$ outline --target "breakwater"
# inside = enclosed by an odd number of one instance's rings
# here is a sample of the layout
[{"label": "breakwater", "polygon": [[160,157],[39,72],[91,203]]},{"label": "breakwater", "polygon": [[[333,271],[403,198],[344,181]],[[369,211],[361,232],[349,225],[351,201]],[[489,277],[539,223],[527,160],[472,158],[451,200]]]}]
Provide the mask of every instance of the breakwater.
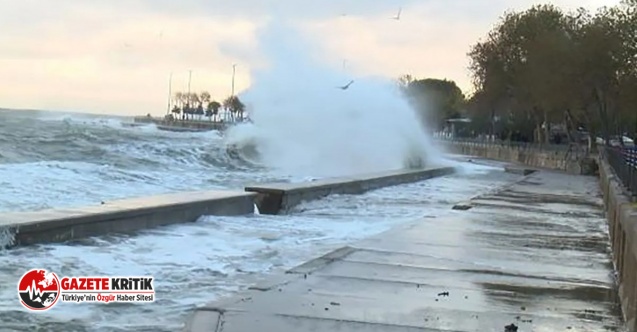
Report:
[{"label": "breakwater", "polygon": [[158,129],[169,131],[184,132],[197,132],[201,131],[224,130],[228,125],[222,121],[201,121],[185,120],[171,119],[173,120],[143,116],[138,116],[133,119],[135,124],[152,124],[156,125]]},{"label": "breakwater", "polygon": [[4,213],[0,218],[0,229],[10,239],[3,244],[7,247],[50,242],[61,242],[112,233],[127,233],[154,227],[178,223],[194,222],[203,215],[220,216],[244,215],[253,213],[255,205],[259,206],[263,213],[274,214],[285,212],[291,207],[304,201],[309,201],[321,198],[331,194],[360,194],[370,190],[442,176],[453,173],[454,168],[444,167],[415,170],[402,170],[300,183],[278,183],[248,187],[243,191],[217,191],[189,192],[104,202],[100,205],[68,209],[53,209],[31,212]]},{"label": "breakwater", "polygon": [[256,202],[261,213],[268,214],[277,214],[286,212],[303,201],[310,201],[334,194],[361,194],[368,191],[384,187],[419,181],[450,174],[454,172],[454,167],[442,167],[438,168],[394,171],[347,177],[334,178],[302,183],[275,183],[250,186],[246,187],[246,191],[258,193]]}]

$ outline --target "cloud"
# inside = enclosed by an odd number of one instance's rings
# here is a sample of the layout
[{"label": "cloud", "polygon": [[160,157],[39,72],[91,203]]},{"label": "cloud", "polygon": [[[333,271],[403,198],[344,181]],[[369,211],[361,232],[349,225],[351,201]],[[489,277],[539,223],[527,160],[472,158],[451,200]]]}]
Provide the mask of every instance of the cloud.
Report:
[{"label": "cloud", "polygon": [[[454,79],[466,93],[472,90],[468,68],[469,62],[467,55],[471,46],[484,37],[506,10],[523,10],[533,5],[535,1],[521,0],[496,0],[482,1],[457,1],[422,1],[417,4],[404,7],[399,21],[390,19],[387,13],[357,17],[346,16],[313,21],[304,26],[305,31],[323,45],[323,56],[327,58],[335,65],[341,65],[344,58],[352,74],[370,73],[390,77],[398,77],[404,74],[410,74],[417,77],[432,77]],[[581,6],[592,9],[605,5],[613,5],[619,2],[615,0],[590,0],[586,1],[562,0],[553,2],[567,11],[575,9]]]},{"label": "cloud", "polygon": [[[390,0],[365,0],[363,4],[360,0],[323,0],[319,1],[311,0],[239,0],[235,1],[219,0],[183,0],[179,1],[167,0],[155,0],[151,1],[139,0],[133,0],[137,7],[155,11],[175,13],[190,15],[194,13],[202,13],[209,17],[259,17],[266,16],[281,19],[311,19],[335,17],[345,14],[352,16],[359,16],[374,15],[384,12],[395,13],[399,6],[407,6],[430,0],[403,0],[399,2]],[[128,0],[115,0],[111,3],[120,5],[132,3]]]},{"label": "cloud", "polygon": [[[342,66],[343,59],[347,59],[347,69],[353,74],[377,74],[392,78],[408,72],[417,76],[445,77],[456,80],[466,91],[469,87],[466,67],[468,63],[466,53],[470,45],[485,34],[505,9],[529,7],[533,2],[525,0],[405,0],[398,2],[391,0],[282,0],[92,0],[22,0],[0,2],[0,99],[5,107],[77,110],[115,114],[164,113],[169,72],[174,72],[173,89],[186,89],[189,69],[193,71],[192,90],[210,90],[214,98],[221,99],[229,93],[233,63],[238,63],[236,85],[240,91],[250,85],[250,70],[266,61],[259,52],[258,32],[271,20],[294,21],[313,43],[312,53],[335,66]],[[572,7],[577,5],[596,6],[618,3],[611,0],[562,0],[554,3]],[[390,19],[399,7],[403,8],[401,21]]]},{"label": "cloud", "polygon": [[[230,91],[231,64],[237,60],[222,50],[222,46],[244,51],[243,61],[253,61],[248,50],[256,45],[255,32],[262,22],[255,19],[212,20],[203,16],[185,17],[165,14],[129,11],[106,6],[89,4],[70,6],[71,1],[61,1],[57,9],[41,0],[44,7],[33,7],[37,23],[14,26],[9,30],[16,33],[0,35],[0,98],[9,106],[20,107],[75,110],[127,114],[146,112],[161,113],[165,107],[169,73],[174,72],[174,88],[186,90],[187,71],[193,70],[192,87],[194,91],[210,90],[215,98],[224,98]],[[26,4],[16,4],[14,15],[9,15],[4,10],[0,16],[12,17],[24,12],[38,1],[28,0]],[[249,84],[247,73],[239,71],[236,76],[239,87]],[[15,23],[0,19],[4,28]]]}]

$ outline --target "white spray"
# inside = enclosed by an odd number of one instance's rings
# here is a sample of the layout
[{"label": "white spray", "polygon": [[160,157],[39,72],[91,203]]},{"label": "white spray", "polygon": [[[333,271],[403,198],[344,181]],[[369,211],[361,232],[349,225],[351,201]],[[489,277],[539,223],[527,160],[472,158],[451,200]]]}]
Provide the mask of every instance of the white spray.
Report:
[{"label": "white spray", "polygon": [[[319,51],[291,27],[279,23],[269,26],[259,38],[262,53],[270,64],[265,68],[252,70],[253,85],[239,97],[248,105],[248,110],[254,123],[233,128],[226,136],[230,144],[255,144],[263,164],[296,176],[316,176],[320,177],[341,176],[414,167],[432,166],[441,160],[439,151],[434,148],[429,135],[424,132],[408,103],[401,95],[397,85],[393,80],[370,77],[352,77],[341,71],[331,68],[314,57]],[[347,85],[351,80],[355,81],[346,89],[338,88]]]}]

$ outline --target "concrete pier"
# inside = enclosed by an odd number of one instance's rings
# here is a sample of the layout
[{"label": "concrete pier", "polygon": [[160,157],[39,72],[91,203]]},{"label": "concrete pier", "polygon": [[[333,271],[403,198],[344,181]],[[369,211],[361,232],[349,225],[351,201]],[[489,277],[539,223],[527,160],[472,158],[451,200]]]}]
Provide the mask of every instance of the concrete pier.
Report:
[{"label": "concrete pier", "polygon": [[219,130],[225,130],[229,124],[225,122],[213,121],[206,121],[186,120],[176,119],[170,120],[163,118],[159,118],[144,116],[138,116],[133,119],[133,124],[155,124],[159,130],[182,132],[197,132]]},{"label": "concrete pier", "polygon": [[342,177],[323,179],[316,181],[297,183],[278,183],[262,184],[246,187],[245,191],[258,193],[256,202],[262,214],[275,214],[284,213],[304,201],[316,200],[329,195],[338,194],[361,194],[371,190],[408,183],[416,182],[428,179],[452,174],[455,170],[452,166],[435,168],[407,170],[400,170],[358,175],[349,177]]},{"label": "concrete pier", "polygon": [[162,195],[105,202],[100,205],[68,209],[54,209],[32,212],[4,213],[0,216],[0,228],[8,228],[15,238],[11,246],[51,242],[61,242],[74,239],[111,233],[126,233],[159,226],[177,223],[193,222],[203,215],[240,215],[254,213],[254,193],[223,191],[204,191]]},{"label": "concrete pier", "polygon": [[195,310],[185,329],[193,332],[212,331],[236,332],[267,331],[506,331],[505,326],[516,326],[518,331],[618,331],[622,325],[621,312],[617,297],[606,224],[597,179],[541,170],[495,193],[472,199],[464,210],[454,211],[448,218],[419,220],[379,235],[347,246],[304,264],[234,297],[209,304]]}]

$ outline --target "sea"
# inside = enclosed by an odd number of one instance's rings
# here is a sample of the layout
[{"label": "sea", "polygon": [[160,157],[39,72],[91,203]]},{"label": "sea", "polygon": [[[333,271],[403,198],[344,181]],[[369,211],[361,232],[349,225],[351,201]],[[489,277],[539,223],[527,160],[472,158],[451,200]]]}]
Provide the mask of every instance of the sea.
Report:
[{"label": "sea", "polygon": [[[481,193],[490,191],[517,176],[502,172],[499,164],[471,162],[463,158],[454,160],[460,171],[453,175],[405,185],[380,189],[361,195],[337,195],[302,204],[286,215],[268,216],[257,213],[236,217],[203,216],[197,222],[157,228],[127,235],[109,235],[58,244],[48,244],[0,250],[0,331],[180,331],[192,309],[211,301],[235,294],[267,275],[280,272],[357,240],[385,231],[398,224],[422,218],[438,218],[455,213],[451,206]],[[32,111],[0,110],[0,212],[11,212],[94,205],[103,201],[176,192],[216,189],[241,190],[247,184],[282,181],[303,181],[314,174],[291,176],[230,152],[222,134],[218,132],[191,133],[162,131],[153,126],[131,127],[122,125],[132,120],[123,117]],[[156,299],[153,303],[123,304],[77,304],[60,302],[47,312],[33,313],[23,309],[18,300],[17,283],[21,275],[32,268],[43,268],[61,275],[108,276],[151,275],[155,277]]]}]

